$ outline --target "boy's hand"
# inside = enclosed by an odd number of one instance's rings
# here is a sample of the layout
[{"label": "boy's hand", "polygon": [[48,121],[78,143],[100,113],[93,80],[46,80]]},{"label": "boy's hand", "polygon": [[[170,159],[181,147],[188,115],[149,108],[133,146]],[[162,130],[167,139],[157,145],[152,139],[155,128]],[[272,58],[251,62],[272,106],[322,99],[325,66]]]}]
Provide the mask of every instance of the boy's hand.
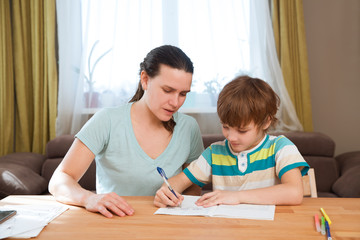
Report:
[{"label": "boy's hand", "polygon": [[239,192],[235,191],[226,191],[216,190],[212,192],[210,192],[205,194],[197,200],[196,205],[205,207],[209,207],[221,204],[232,205],[240,204],[240,200],[239,202],[238,197]]},{"label": "boy's hand", "polygon": [[174,190],[177,196],[177,197],[172,193],[166,185],[163,185],[156,193],[154,200],[154,205],[159,208],[164,207],[170,206],[175,207],[180,205],[184,198],[181,194]]}]

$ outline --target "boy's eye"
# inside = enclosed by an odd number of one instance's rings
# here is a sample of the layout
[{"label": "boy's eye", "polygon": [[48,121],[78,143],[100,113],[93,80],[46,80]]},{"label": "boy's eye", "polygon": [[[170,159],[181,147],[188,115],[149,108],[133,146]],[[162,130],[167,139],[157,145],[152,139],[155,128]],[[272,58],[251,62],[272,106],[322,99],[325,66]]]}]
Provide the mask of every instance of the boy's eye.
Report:
[{"label": "boy's eye", "polygon": [[239,130],[237,131],[241,134],[244,134],[248,132],[245,130]]},{"label": "boy's eye", "polygon": [[181,92],[180,95],[185,97],[187,94],[187,92]]},{"label": "boy's eye", "polygon": [[222,126],[224,129],[228,129],[229,127],[224,125]]}]

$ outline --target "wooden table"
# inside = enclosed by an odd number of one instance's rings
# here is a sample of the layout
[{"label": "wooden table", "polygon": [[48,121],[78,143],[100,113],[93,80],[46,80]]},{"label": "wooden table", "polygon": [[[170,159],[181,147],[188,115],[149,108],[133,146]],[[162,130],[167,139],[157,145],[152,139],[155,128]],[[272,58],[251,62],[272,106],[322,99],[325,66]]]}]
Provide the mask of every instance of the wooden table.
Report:
[{"label": "wooden table", "polygon": [[[321,215],[319,208],[323,207],[329,216],[332,222],[330,226],[333,239],[360,239],[360,198],[305,198],[301,206],[277,206],[274,221],[260,220],[231,219],[227,218],[159,215],[153,215],[157,208],[153,206],[153,197],[125,197],[135,209],[135,215],[130,217],[116,217],[108,219],[97,213],[91,213],[82,208],[71,206],[69,210],[65,212],[46,226],[36,239],[57,239],[158,239],[207,239],[295,239],[327,239],[315,230],[314,219],[315,214]],[[56,202],[52,196],[17,196],[13,195],[0,201],[0,205],[11,204],[35,204],[42,203],[47,204]]]}]

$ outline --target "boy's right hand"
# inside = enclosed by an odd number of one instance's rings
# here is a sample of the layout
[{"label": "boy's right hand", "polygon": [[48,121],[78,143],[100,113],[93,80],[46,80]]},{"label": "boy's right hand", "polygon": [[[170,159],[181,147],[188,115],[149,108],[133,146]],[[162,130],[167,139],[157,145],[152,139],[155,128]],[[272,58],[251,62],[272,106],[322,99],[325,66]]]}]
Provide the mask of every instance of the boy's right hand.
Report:
[{"label": "boy's right hand", "polygon": [[161,208],[169,206],[175,207],[180,205],[182,202],[184,198],[181,194],[174,190],[177,196],[177,197],[172,193],[166,185],[163,185],[156,193],[154,200],[154,205],[157,207]]}]

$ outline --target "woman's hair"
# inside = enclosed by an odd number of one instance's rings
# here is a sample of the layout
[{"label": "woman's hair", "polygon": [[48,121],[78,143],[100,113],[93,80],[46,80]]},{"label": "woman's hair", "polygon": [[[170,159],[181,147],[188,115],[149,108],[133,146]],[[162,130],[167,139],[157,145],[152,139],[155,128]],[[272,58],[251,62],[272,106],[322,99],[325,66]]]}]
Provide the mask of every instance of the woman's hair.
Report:
[{"label": "woman's hair", "polygon": [[253,121],[257,127],[261,127],[265,125],[269,119],[271,122],[271,126],[275,125],[277,121],[276,115],[280,102],[278,95],[273,90],[268,83],[260,79],[247,76],[241,76],[236,78],[224,86],[223,90],[220,92],[217,104],[217,112],[220,119],[223,124],[226,124],[232,127],[239,127],[237,128],[245,127]]},{"label": "woman's hair", "polygon": [[[158,75],[160,70],[160,64],[166,65],[179,70],[183,70],[188,73],[193,73],[193,64],[189,57],[179,48],[174,46],[168,45],[163,45],[152,50],[147,54],[143,61],[140,65],[139,75],[141,76],[141,72],[145,71],[150,78],[152,78]],[[144,94],[144,90],[142,88],[141,80],[140,80],[136,91],[134,95],[129,102],[135,102],[140,100]],[[174,128],[176,124],[172,117],[169,121],[163,122],[164,126],[168,131],[173,132]]]}]

